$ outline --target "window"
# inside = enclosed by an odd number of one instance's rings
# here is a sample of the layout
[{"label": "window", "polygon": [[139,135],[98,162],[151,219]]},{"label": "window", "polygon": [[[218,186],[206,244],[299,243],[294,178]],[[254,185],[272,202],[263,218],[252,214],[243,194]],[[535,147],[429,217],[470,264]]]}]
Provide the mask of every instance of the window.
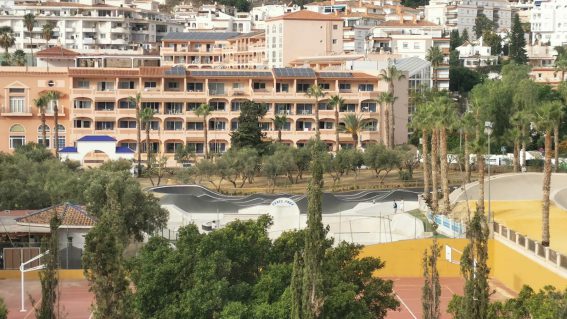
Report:
[{"label": "window", "polygon": [[243,88],[243,84],[241,83],[232,83],[232,88],[235,89],[241,89]]},{"label": "window", "polygon": [[326,102],[321,102],[323,103],[319,103],[319,110],[334,110],[334,108],[330,103]]},{"label": "window", "polygon": [[420,49],[420,45],[419,42],[414,42],[414,49]]},{"label": "window", "polygon": [[[43,145],[47,148],[49,148],[51,146],[50,139],[50,135],[46,135],[45,144]],[[40,135],[38,135],[37,142],[39,144],[43,144],[43,138],[40,133]]]},{"label": "window", "polygon": [[130,101],[126,99],[123,99],[119,101],[119,105],[118,108],[123,109],[134,109],[136,108],[136,104],[132,101]]},{"label": "window", "polygon": [[209,104],[211,108],[212,111],[225,111],[225,102],[219,101],[211,101]]},{"label": "window", "polygon": [[76,88],[89,88],[90,86],[90,82],[87,80],[77,80],[76,84]]},{"label": "window", "polygon": [[296,130],[299,131],[310,131],[312,127],[313,123],[311,122],[303,121],[299,120],[301,121],[297,121],[296,126]]},{"label": "window", "polygon": [[219,131],[227,129],[226,128],[226,122],[217,120],[210,120],[209,123],[209,130]]},{"label": "window", "polygon": [[307,92],[307,91],[310,86],[310,84],[306,83],[297,83],[296,90],[296,92]]},{"label": "window", "polygon": [[404,42],[403,41],[402,46],[404,49],[408,49],[409,45],[408,42]]},{"label": "window", "polygon": [[182,114],[183,112],[183,103],[179,102],[167,102],[165,105],[165,113],[168,114]]},{"label": "window", "polygon": [[244,102],[238,101],[233,101],[231,104],[231,111],[236,112],[240,111],[241,104]]},{"label": "window", "polygon": [[259,126],[262,131],[270,131],[271,129],[271,123],[269,122],[261,122],[260,121]]},{"label": "window", "polygon": [[337,39],[332,39],[332,44],[337,44]]},{"label": "window", "polygon": [[204,152],[204,143],[187,143],[187,145],[189,149],[197,154],[203,154]]},{"label": "window", "polygon": [[174,81],[169,81],[171,82],[167,82],[167,87],[168,89],[177,90],[179,87],[179,83]]},{"label": "window", "polygon": [[120,120],[119,123],[119,128],[124,129],[132,129],[136,128],[136,121],[134,120]]},{"label": "window", "polygon": [[175,153],[177,150],[182,148],[183,146],[183,144],[178,142],[171,142],[169,143],[165,143],[165,152],[168,153]]},{"label": "window", "polygon": [[203,83],[187,83],[187,91],[190,92],[203,92]]},{"label": "window", "polygon": [[208,84],[210,93],[212,95],[223,95],[224,93],[224,83],[214,83],[214,82]]},{"label": "window", "polygon": [[356,108],[356,105],[354,104],[342,104],[344,105],[340,108],[340,112],[355,112]]},{"label": "window", "polygon": [[266,83],[260,82],[254,82],[253,85],[253,89],[256,90],[265,90],[266,88]]},{"label": "window", "polygon": [[165,130],[174,131],[184,130],[183,129],[183,122],[181,121],[174,121],[170,120],[165,122]]},{"label": "window", "polygon": [[[150,142],[150,152],[153,153],[158,153],[159,151],[159,142]],[[143,153],[147,152],[147,143],[144,141],[141,146],[141,148]]]},{"label": "window", "polygon": [[191,111],[192,112],[199,108],[200,104],[201,103],[189,102],[187,104],[187,111]]},{"label": "window", "polygon": [[9,93],[25,93],[25,89],[23,88],[9,88]]},{"label": "window", "polygon": [[65,136],[58,136],[58,143],[57,147],[60,149],[64,148],[66,145],[66,140]]},{"label": "window", "polygon": [[321,121],[319,124],[319,128],[322,129],[333,129],[333,124],[334,124],[333,122],[325,121]]},{"label": "window", "polygon": [[297,104],[296,108],[297,112],[295,113],[299,114],[306,115],[312,114],[312,105],[310,104]]},{"label": "window", "polygon": [[94,108],[98,111],[113,111],[114,109],[114,102],[96,102],[96,108]]},{"label": "window", "polygon": [[25,113],[26,109],[25,104],[25,97],[16,96],[12,96],[9,98],[10,112],[11,113]]},{"label": "window", "polygon": [[330,90],[330,84],[328,83],[320,83],[319,86],[324,90]]},{"label": "window", "polygon": [[9,145],[10,149],[15,149],[22,146],[26,144],[26,141],[25,136],[10,136],[9,139]]},{"label": "window", "polygon": [[367,122],[363,125],[363,129],[367,131],[377,131],[378,127],[378,122],[374,120],[370,120],[372,121]]},{"label": "window", "polygon": [[224,153],[226,150],[226,143],[222,142],[211,142],[210,144],[209,142],[210,149],[212,153]]},{"label": "window", "polygon": [[336,24],[333,25],[333,30],[337,30],[338,29],[338,25]]},{"label": "window", "polygon": [[88,120],[74,120],[74,128],[90,128],[91,126],[91,122]]},{"label": "window", "polygon": [[373,91],[374,89],[374,88],[373,84],[359,84],[359,91]]},{"label": "window", "polygon": [[339,83],[339,91],[350,91],[351,89],[351,84],[349,83]]},{"label": "window", "polygon": [[77,109],[90,109],[92,104],[93,103],[89,100],[75,100],[74,103],[74,108]]},{"label": "window", "polygon": [[120,81],[119,84],[119,89],[135,89],[135,82],[133,81]]},{"label": "window", "polygon": [[157,82],[153,81],[148,81],[144,82],[144,88],[147,89],[153,89],[157,88]]},{"label": "window", "polygon": [[143,102],[141,103],[141,107],[142,109],[146,108],[150,108],[153,109],[156,114],[159,113],[160,103],[161,102]]},{"label": "window", "polygon": [[137,143],[135,142],[121,142],[119,145],[122,147],[126,147],[134,151],[136,151],[137,145]]},{"label": "window", "polygon": [[97,91],[106,91],[106,92],[115,90],[114,89],[114,82],[106,81],[101,81],[103,82],[98,82],[97,87]]},{"label": "window", "polygon": [[376,112],[376,103],[374,102],[362,102],[361,105],[361,111],[364,112]]},{"label": "window", "polygon": [[[149,126],[150,124],[150,129],[153,130],[159,130],[159,122],[157,121],[150,121]],[[142,123],[142,128],[144,131],[146,127],[146,123]]]},{"label": "window", "polygon": [[292,113],[292,105],[288,103],[284,104],[280,103],[276,103],[275,106],[275,113],[279,115],[285,114],[286,115],[291,115]]},{"label": "window", "polygon": [[201,131],[204,129],[203,122],[187,122],[187,130],[196,131]]},{"label": "window", "polygon": [[289,84],[285,83],[276,83],[276,92],[289,92]]},{"label": "window", "polygon": [[113,130],[114,128],[114,122],[106,121],[101,121],[99,122],[95,122],[95,130]]}]

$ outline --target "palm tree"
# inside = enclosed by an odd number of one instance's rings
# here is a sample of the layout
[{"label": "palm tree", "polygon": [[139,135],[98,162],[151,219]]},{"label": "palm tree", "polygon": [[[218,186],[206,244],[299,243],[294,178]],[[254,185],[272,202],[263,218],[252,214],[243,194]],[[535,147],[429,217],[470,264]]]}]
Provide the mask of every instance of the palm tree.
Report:
[{"label": "palm tree", "polygon": [[287,118],[285,114],[283,115],[276,115],[274,119],[273,120],[275,129],[278,131],[278,142],[281,142],[282,138],[281,137],[281,132],[287,123]]},{"label": "palm tree", "polygon": [[35,16],[35,15],[31,13],[27,13],[29,14],[24,15],[23,20],[24,27],[25,27],[29,34],[30,45],[31,55],[32,67],[33,65],[33,37],[33,29],[36,21]]},{"label": "palm tree", "polygon": [[33,100],[34,104],[38,109],[40,113],[41,122],[42,126],[42,142],[41,144],[46,147],[47,147],[46,138],[46,118],[45,113],[48,102],[47,97],[46,95],[40,95],[38,98]]},{"label": "palm tree", "polygon": [[153,120],[155,112],[152,108],[148,107],[144,107],[140,112],[140,122],[143,123],[145,129],[146,135],[146,141],[147,163],[147,170],[149,174],[151,167],[151,148],[150,137],[151,121]]},{"label": "palm tree", "polygon": [[52,39],[53,35],[53,31],[55,27],[54,24],[50,21],[43,25],[42,30],[42,35],[43,37],[46,41],[46,49],[49,45],[49,41]]},{"label": "palm tree", "polygon": [[393,140],[390,120],[391,114],[390,108],[393,110],[393,105],[397,99],[392,93],[388,92],[381,92],[377,100],[380,105],[380,117],[381,115],[380,124],[380,136],[387,148],[393,148]]},{"label": "palm tree", "polygon": [[561,114],[563,106],[559,100],[545,102],[541,105],[536,112],[536,123],[538,130],[543,130],[545,133],[545,154],[544,169],[543,192],[542,219],[542,245],[548,248],[550,243],[549,222],[550,191],[551,175],[551,154],[552,144],[551,135],[554,128],[557,124],[557,119]]},{"label": "palm tree", "polygon": [[354,113],[350,113],[343,116],[343,121],[345,125],[343,130],[351,135],[353,139],[354,143],[354,149],[357,149],[359,137],[359,135],[362,130],[364,126],[364,121],[363,123],[362,115],[357,115]]},{"label": "palm tree", "polygon": [[430,169],[428,155],[429,144],[428,141],[428,134],[431,129],[431,119],[430,121],[431,109],[430,111],[431,104],[425,101],[421,101],[417,106],[416,112],[412,115],[412,121],[411,125],[416,129],[421,130],[422,155],[423,165],[424,190],[423,195],[427,202],[431,197],[429,184],[430,184],[429,178],[431,174]]},{"label": "palm tree", "polygon": [[447,130],[452,129],[457,122],[456,107],[453,101],[447,96],[440,96],[433,99],[431,104],[432,118],[432,122],[435,133],[439,132],[440,142],[439,140],[439,145],[432,145],[432,149],[439,147],[440,149],[440,173],[442,185],[443,197],[443,206],[442,211],[447,215],[450,211],[448,175]]},{"label": "palm tree", "polygon": [[339,133],[339,113],[345,102],[343,98],[338,95],[336,95],[331,97],[329,104],[334,107],[335,111],[335,126],[336,148],[336,152],[338,152],[340,148]]},{"label": "palm tree", "polygon": [[436,80],[438,76],[438,68],[443,62],[444,56],[439,47],[437,46],[432,46],[428,51],[426,56],[426,60],[430,62],[432,66],[433,70],[433,88],[438,89],[437,81]]},{"label": "palm tree", "polygon": [[58,101],[61,97],[62,96],[60,92],[56,91],[50,91],[46,93],[46,98],[48,102],[49,103],[53,103],[54,128],[54,143],[53,143],[55,151],[55,157],[58,158],[59,151],[58,130],[59,132],[58,111]]},{"label": "palm tree", "polygon": [[203,117],[204,133],[205,143],[204,147],[205,157],[206,160],[208,157],[208,132],[207,117],[211,114],[212,110],[212,109],[209,104],[203,103],[193,112],[198,116],[196,117]]},{"label": "palm tree", "polygon": [[141,93],[136,93],[135,97],[129,96],[128,98],[128,102],[135,105],[136,113],[136,127],[137,139],[136,143],[137,143],[136,147],[137,159],[137,178],[141,177],[141,121],[140,117],[141,97]]},{"label": "palm tree", "polygon": [[317,85],[313,84],[307,89],[306,96],[310,97],[315,99],[314,112],[315,110],[315,119],[316,123],[315,127],[316,131],[316,138],[318,139],[320,138],[319,119],[319,108],[318,103],[320,98],[325,96],[326,93],[325,93],[320,85]]},{"label": "palm tree", "polygon": [[7,64],[9,63],[9,54],[8,49],[13,46],[14,46],[15,42],[15,39],[12,28],[7,26],[2,26],[4,27],[0,27],[0,47],[1,47],[5,50],[4,57],[4,63]]},{"label": "palm tree", "polygon": [[389,130],[388,131],[388,135],[389,139],[387,144],[391,148],[393,148],[395,144],[395,113],[394,106],[395,98],[393,98],[395,95],[395,82],[396,82],[406,77],[405,76],[402,71],[397,69],[395,65],[390,65],[385,69],[381,70],[379,75],[379,79],[384,81],[388,83],[388,93],[390,93],[392,97],[392,101],[389,105],[388,116],[387,118]]}]

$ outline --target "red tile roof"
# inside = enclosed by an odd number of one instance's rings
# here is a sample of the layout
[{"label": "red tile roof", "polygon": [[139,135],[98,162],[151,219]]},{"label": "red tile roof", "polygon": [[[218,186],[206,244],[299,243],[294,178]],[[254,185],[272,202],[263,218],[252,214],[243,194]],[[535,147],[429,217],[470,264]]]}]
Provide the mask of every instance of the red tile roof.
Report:
[{"label": "red tile roof", "polygon": [[24,216],[28,214],[34,210],[2,210],[4,211],[0,211],[0,217],[17,217]]},{"label": "red tile roof", "polygon": [[342,21],[341,18],[331,14],[323,14],[307,10],[300,10],[302,11],[297,11],[268,19],[267,21],[280,20],[307,20],[328,21]]},{"label": "red tile roof", "polygon": [[37,52],[36,55],[38,57],[60,57],[73,58],[80,55],[80,54],[74,51],[64,48],[60,46],[55,46]]},{"label": "red tile roof", "polygon": [[30,224],[49,225],[52,217],[56,214],[61,220],[61,226],[83,226],[92,227],[95,223],[95,219],[87,213],[83,207],[66,203],[50,207],[33,212],[23,217],[17,218],[16,221],[23,224]]}]

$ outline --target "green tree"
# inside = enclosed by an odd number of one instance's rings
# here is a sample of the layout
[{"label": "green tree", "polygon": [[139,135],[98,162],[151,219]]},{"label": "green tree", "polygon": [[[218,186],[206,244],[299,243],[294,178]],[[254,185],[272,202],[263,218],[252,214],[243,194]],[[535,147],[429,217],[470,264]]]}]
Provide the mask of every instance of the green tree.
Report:
[{"label": "green tree", "polygon": [[382,69],[379,75],[379,79],[385,81],[388,85],[388,92],[390,96],[389,101],[389,113],[387,119],[389,128],[388,135],[389,139],[386,145],[390,148],[393,148],[395,144],[395,129],[394,127],[395,123],[394,104],[397,97],[395,97],[395,83],[401,80],[406,78],[405,74],[400,70],[397,69],[395,65],[389,65],[386,69]]},{"label": "green tree", "polygon": [[453,92],[469,92],[478,84],[482,82],[482,76],[477,72],[465,67],[459,66],[457,67],[451,67],[449,71],[450,77],[450,83],[449,90]]},{"label": "green tree", "polygon": [[314,98],[315,102],[314,107],[315,118],[315,122],[316,136],[318,137],[320,136],[319,123],[319,100],[323,97],[324,97],[326,93],[325,93],[320,85],[312,85],[307,89],[306,94],[306,96],[310,98]]},{"label": "green tree", "polygon": [[441,315],[440,310],[440,304],[441,288],[437,266],[438,259],[440,255],[440,248],[435,237],[431,247],[431,254],[428,253],[426,248],[422,262],[423,268],[424,284],[422,288],[422,303],[423,319],[439,319]]},{"label": "green tree", "polygon": [[2,26],[4,27],[0,27],[0,47],[4,49],[5,51],[3,58],[3,64],[5,65],[9,65],[10,60],[10,56],[8,51],[11,47],[15,45],[15,40],[14,33],[12,28],[8,26]]},{"label": "green tree", "polygon": [[135,96],[128,96],[128,103],[133,104],[135,108],[136,112],[136,145],[137,167],[137,177],[140,178],[142,170],[141,159],[141,131],[142,129],[140,111],[141,113],[141,100],[142,98],[141,93],[138,92]]},{"label": "green tree", "polygon": [[262,131],[260,125],[260,120],[265,116],[267,109],[265,105],[253,102],[254,101],[247,101],[241,104],[240,113],[238,120],[238,129],[231,133],[231,143],[232,147],[237,148],[250,147],[262,152],[265,146],[263,139],[266,135]]},{"label": "green tree", "polygon": [[389,119],[391,116],[391,109],[393,109],[393,105],[397,99],[394,95],[388,92],[381,92],[378,97],[377,102],[379,103],[381,111],[380,114],[380,136],[383,143],[389,148],[393,148],[393,145],[391,145],[391,137],[392,131],[390,127],[391,123]]},{"label": "green tree", "polygon": [[509,55],[512,60],[516,63],[521,64],[526,64],[528,61],[526,50],[525,51],[526,42],[523,29],[520,20],[519,16],[516,12],[513,17],[512,22],[512,26],[509,38]]},{"label": "green tree", "polygon": [[[146,136],[146,150],[147,156],[146,154],[147,169],[150,173],[152,163],[151,162],[151,155],[152,151],[151,146],[150,132],[151,128],[151,123],[154,118],[155,112],[152,108],[148,107],[144,107],[140,112],[140,122],[145,130]],[[206,138],[206,132],[205,134],[205,140]],[[206,151],[206,145],[205,148]],[[140,149],[141,152],[141,146]]]},{"label": "green tree", "polygon": [[175,152],[174,158],[179,164],[188,163],[190,159],[195,157],[195,153],[193,148],[188,145],[182,145],[181,147],[177,148]]},{"label": "green tree", "polygon": [[459,34],[459,30],[457,29],[455,29],[450,32],[450,50],[452,51],[456,49],[458,47],[462,45],[462,43],[463,43]]},{"label": "green tree", "polygon": [[45,266],[45,269],[41,270],[39,274],[41,283],[41,303],[35,310],[36,319],[54,319],[60,317],[58,306],[58,285],[59,281],[58,276],[58,254],[59,250],[58,239],[59,241],[58,230],[61,224],[60,218],[55,213],[50,222],[50,236],[46,244],[48,252],[43,258]]},{"label": "green tree", "polygon": [[335,124],[334,122],[335,128],[335,151],[338,152],[340,148],[339,131],[339,114],[340,110],[344,105],[345,102],[343,98],[338,95],[335,95],[331,97],[329,104],[334,108],[335,112]]},{"label": "green tree", "polygon": [[561,115],[563,105],[559,100],[545,102],[537,109],[535,121],[539,130],[544,131],[545,137],[545,152],[544,169],[543,192],[542,219],[542,245],[548,247],[550,243],[549,222],[550,188],[552,167],[551,166],[551,156],[552,150],[551,135],[554,128],[557,124],[557,120]]},{"label": "green tree", "polygon": [[423,170],[424,190],[423,195],[427,202],[429,201],[431,196],[430,191],[430,179],[431,171],[429,155],[429,133],[432,127],[431,118],[432,112],[430,104],[427,97],[424,97],[417,102],[417,107],[416,111],[412,117],[412,121],[411,126],[420,131],[421,131],[421,141],[422,148],[421,152]]},{"label": "green tree", "polygon": [[[370,144],[366,149],[363,156],[364,162],[366,166],[374,170],[376,177],[380,177],[380,182],[381,184],[388,174],[394,169],[400,165],[400,160],[399,155],[396,151],[388,149],[382,144]],[[384,171],[384,175],[379,175]]]},{"label": "green tree", "polygon": [[461,65],[461,63],[459,57],[459,51],[455,50],[451,50],[453,51],[450,51],[449,59],[449,63],[450,69],[454,67],[460,67]]},{"label": "green tree", "polygon": [[291,282],[290,286],[291,292],[291,319],[301,319],[302,317],[303,302],[302,298],[303,294],[302,289],[303,267],[301,258],[299,253],[297,251],[294,256],[293,268]]},{"label": "green tree", "polygon": [[282,141],[282,137],[281,132],[285,127],[287,123],[287,117],[284,115],[276,115],[273,120],[274,126],[274,127],[278,132],[278,140],[276,141],[280,142]]},{"label": "green tree", "polygon": [[51,90],[45,94],[47,101],[53,105],[54,128],[53,139],[53,145],[55,153],[55,157],[58,158],[59,154],[59,127],[58,102],[62,95],[59,91]]},{"label": "green tree", "polygon": [[211,114],[212,110],[211,106],[209,104],[203,103],[197,108],[194,112],[197,117],[203,117],[203,121],[204,139],[205,139],[204,146],[205,159],[209,159],[208,152],[209,147],[208,134],[208,123],[207,119],[210,114]]},{"label": "green tree", "polygon": [[26,59],[26,55],[24,51],[20,49],[17,49],[13,54],[11,58],[11,64],[15,66],[25,66],[27,63]]},{"label": "green tree", "polygon": [[496,31],[497,27],[497,23],[487,18],[486,15],[482,14],[478,14],[476,18],[475,19],[475,26],[473,27],[473,31],[474,31],[477,39],[484,35],[487,32],[492,32]]},{"label": "green tree", "polygon": [[42,27],[42,36],[46,41],[46,48],[49,47],[49,41],[53,38],[55,25],[54,24],[52,21],[47,21]]},{"label": "green tree", "polygon": [[33,13],[28,13],[24,15],[23,20],[23,24],[27,31],[28,31],[30,43],[31,56],[32,66],[34,66],[33,49],[33,29],[35,25],[36,21],[35,16]]},{"label": "green tree", "polygon": [[483,38],[484,45],[488,46],[492,49],[491,50],[492,55],[499,55],[502,51],[502,39],[498,34],[493,31],[487,30],[485,30],[482,36]]},{"label": "green tree", "polygon": [[428,61],[431,63],[433,70],[433,87],[438,90],[438,82],[437,84],[438,76],[438,70],[439,66],[443,63],[444,56],[441,50],[438,46],[431,46],[427,52],[426,59]]},{"label": "green tree", "polygon": [[359,135],[364,127],[364,121],[361,114],[359,115],[352,113],[344,115],[342,120],[344,123],[344,132],[351,134],[354,144],[355,150],[358,146],[359,140]]},{"label": "green tree", "polygon": [[488,243],[489,229],[483,212],[477,209],[467,228],[467,237],[469,242],[463,251],[460,263],[461,272],[465,280],[464,294],[462,297],[455,295],[449,304],[448,311],[456,319],[469,319],[488,318],[490,289],[488,281],[490,270],[487,265],[488,255]]},{"label": "green tree", "polygon": [[2,297],[0,297],[0,319],[7,319],[8,311],[7,307],[6,306]]},{"label": "green tree", "polygon": [[40,114],[40,119],[42,127],[41,132],[42,139],[41,140],[41,144],[46,147],[47,147],[46,133],[46,118],[45,114],[48,102],[47,96],[45,95],[40,95],[38,98],[33,100],[34,104],[38,109]]},{"label": "green tree", "polygon": [[461,44],[467,41],[469,41],[469,37],[468,30],[466,27],[463,31],[463,32],[461,36]]}]

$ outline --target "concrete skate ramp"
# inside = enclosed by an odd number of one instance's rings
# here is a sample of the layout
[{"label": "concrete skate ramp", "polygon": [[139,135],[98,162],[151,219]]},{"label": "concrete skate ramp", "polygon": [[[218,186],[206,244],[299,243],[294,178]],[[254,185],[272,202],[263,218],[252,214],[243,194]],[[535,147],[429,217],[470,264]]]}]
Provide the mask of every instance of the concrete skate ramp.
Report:
[{"label": "concrete skate ramp", "polygon": [[565,210],[567,210],[567,186],[566,184],[566,188],[559,190],[552,196],[553,200],[557,206]]},{"label": "concrete skate ramp", "polygon": [[[541,200],[543,196],[542,186],[543,182],[543,173],[512,173],[493,176],[491,180],[491,200]],[[462,188],[458,188],[450,195],[451,203],[467,200],[476,200],[479,196],[479,185],[477,181],[466,185],[466,194]],[[563,194],[563,196],[555,196],[555,198],[562,197],[561,200],[567,205],[567,191],[562,191],[567,188],[567,174],[563,173],[553,173],[551,179],[551,194]],[[485,183],[485,200],[488,196],[488,180]]]},{"label": "concrete skate ramp", "polygon": [[[283,197],[289,198],[295,201],[303,215],[307,212],[307,199],[305,195],[276,194],[256,194],[245,196],[231,196],[218,193],[197,185],[178,185],[176,186],[169,186],[157,187],[150,190],[154,192],[165,194],[160,200],[160,203],[166,205],[175,205],[185,211],[195,213],[226,213],[237,213],[239,209],[260,205],[269,205],[273,200]],[[323,193],[322,198],[322,208],[324,214],[335,213],[354,208],[359,202],[388,202],[396,200],[416,201],[419,191],[409,189],[407,190],[387,190],[365,191],[342,193]]]}]

